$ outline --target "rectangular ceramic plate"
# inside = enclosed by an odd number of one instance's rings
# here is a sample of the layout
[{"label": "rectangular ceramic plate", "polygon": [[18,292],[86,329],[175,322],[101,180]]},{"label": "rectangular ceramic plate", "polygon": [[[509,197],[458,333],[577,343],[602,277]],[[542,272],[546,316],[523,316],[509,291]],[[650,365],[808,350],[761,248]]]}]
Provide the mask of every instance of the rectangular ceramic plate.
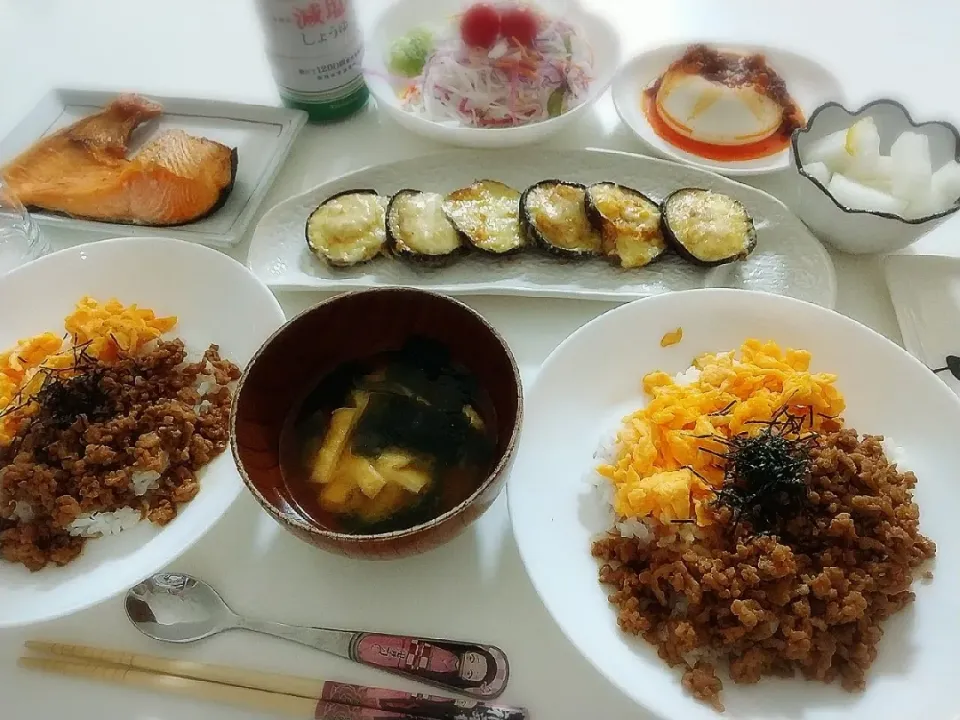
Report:
[{"label": "rectangular ceramic plate", "polygon": [[[947,355],[960,355],[960,262],[960,258],[904,254],[887,256],[883,261],[888,286],[906,349],[930,368],[945,367]],[[960,395],[960,383],[947,373],[941,373],[941,377]]]},{"label": "rectangular ceramic plate", "polygon": [[[237,149],[238,165],[235,184],[226,203],[212,215],[189,225],[167,228],[115,224],[76,219],[36,210],[34,216],[41,225],[97,233],[107,236],[156,235],[160,230],[164,235],[220,247],[231,247],[239,242],[290,150],[292,143],[306,121],[306,113],[297,110],[201,100],[147,96],[165,107],[162,116],[141,126],[131,140],[131,155],[145,142],[163,130],[180,129],[194,135],[205,137]],[[0,143],[0,166],[43,137],[101,109],[120,93],[116,92],[58,89],[50,92]]]},{"label": "rectangular ceramic plate", "polygon": [[[565,297],[625,301],[665,292],[706,287],[735,287],[786,295],[832,308],[836,290],[834,269],[829,255],[794,214],[772,195],[703,170],[657,159],[613,151],[534,148],[518,150],[454,150],[367,168],[338,178],[278,204],[264,215],[254,233],[247,260],[251,270],[273,289],[340,291],[401,285],[458,295],[484,294]],[[509,258],[466,257],[442,269],[425,269],[385,256],[353,268],[331,268],[311,254],[306,244],[304,228],[307,218],[319,203],[337,192],[370,187],[387,196],[405,187],[444,193],[468,185],[478,178],[498,179],[520,190],[548,177],[581,182],[614,181],[638,189],[658,201],[681,187],[699,187],[726,193],[742,202],[755,221],[758,239],[756,251],[746,260],[706,271],[672,255],[638,270],[623,270],[601,259],[578,262],[563,262],[530,249]]]}]

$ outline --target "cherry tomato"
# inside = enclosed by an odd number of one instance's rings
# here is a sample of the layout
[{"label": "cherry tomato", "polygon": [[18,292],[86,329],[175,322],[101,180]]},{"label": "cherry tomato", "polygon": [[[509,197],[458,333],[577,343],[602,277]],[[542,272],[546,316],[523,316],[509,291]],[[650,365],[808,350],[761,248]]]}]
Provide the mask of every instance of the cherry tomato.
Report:
[{"label": "cherry tomato", "polygon": [[539,30],[539,19],[536,13],[531,9],[522,7],[515,7],[503,11],[500,18],[500,28],[502,35],[512,42],[528,47],[533,47]]},{"label": "cherry tomato", "polygon": [[462,40],[468,46],[478,48],[492,48],[500,36],[501,20],[500,15],[496,8],[490,4],[481,2],[475,4],[468,8],[461,18],[460,29]]}]

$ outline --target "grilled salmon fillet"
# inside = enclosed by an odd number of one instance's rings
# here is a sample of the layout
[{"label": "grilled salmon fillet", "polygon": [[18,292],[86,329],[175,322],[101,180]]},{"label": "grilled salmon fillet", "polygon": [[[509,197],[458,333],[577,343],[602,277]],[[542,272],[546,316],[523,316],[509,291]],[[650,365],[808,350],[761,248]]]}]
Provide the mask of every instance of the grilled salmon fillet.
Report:
[{"label": "grilled salmon fillet", "polygon": [[235,178],[237,161],[236,151],[222,144],[177,130],[163,132],[127,159],[128,143],[131,135],[138,126],[162,113],[161,106],[137,95],[122,95],[101,111],[40,140],[0,170],[4,182],[25,206],[87,219],[118,223],[158,226],[180,225],[195,221],[218,209],[228,197]]}]

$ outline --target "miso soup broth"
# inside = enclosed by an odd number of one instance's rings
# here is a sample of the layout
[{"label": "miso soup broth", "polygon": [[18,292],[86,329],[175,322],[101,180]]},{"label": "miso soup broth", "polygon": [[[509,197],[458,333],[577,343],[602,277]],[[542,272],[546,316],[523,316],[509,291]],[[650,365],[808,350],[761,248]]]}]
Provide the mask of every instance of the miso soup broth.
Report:
[{"label": "miso soup broth", "polygon": [[433,341],[415,337],[401,349],[344,365],[320,380],[288,418],[281,437],[280,466],[292,501],[304,514],[334,531],[368,534],[406,529],[438,516],[457,506],[474,492],[491,472],[497,448],[496,420],[492,403],[469,370],[452,362],[445,347]]}]

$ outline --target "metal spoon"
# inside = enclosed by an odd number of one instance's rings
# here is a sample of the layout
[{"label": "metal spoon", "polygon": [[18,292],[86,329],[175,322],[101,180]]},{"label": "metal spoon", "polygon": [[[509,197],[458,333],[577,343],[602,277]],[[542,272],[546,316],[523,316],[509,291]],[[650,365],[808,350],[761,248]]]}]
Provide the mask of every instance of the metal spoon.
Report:
[{"label": "metal spoon", "polygon": [[159,573],[130,589],[125,598],[125,610],[133,626],[149,637],[166,642],[189,643],[227,630],[244,629],[292,641],[392,673],[481,699],[497,698],[504,691],[509,677],[509,665],[504,651],[494,646],[446,640],[299,626],[250,619],[235,614],[211,586],[189,575],[176,573]]}]

